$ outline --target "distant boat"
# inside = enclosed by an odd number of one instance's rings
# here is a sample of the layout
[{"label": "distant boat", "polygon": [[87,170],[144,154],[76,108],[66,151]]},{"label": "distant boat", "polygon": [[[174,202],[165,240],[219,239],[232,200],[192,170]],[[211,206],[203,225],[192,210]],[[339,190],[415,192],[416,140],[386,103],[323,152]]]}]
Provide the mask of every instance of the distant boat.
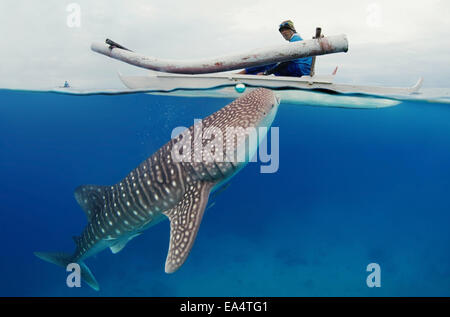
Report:
[{"label": "distant boat", "polygon": [[71,88],[71,87],[67,80],[65,81],[63,86],[59,86],[58,88]]}]

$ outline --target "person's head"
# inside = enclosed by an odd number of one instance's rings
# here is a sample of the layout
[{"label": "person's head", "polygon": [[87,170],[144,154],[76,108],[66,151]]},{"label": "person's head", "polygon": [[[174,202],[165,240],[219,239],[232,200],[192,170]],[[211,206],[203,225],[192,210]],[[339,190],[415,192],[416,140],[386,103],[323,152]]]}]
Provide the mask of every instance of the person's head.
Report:
[{"label": "person's head", "polygon": [[279,26],[279,31],[285,40],[289,41],[294,33],[296,33],[296,31],[293,23],[291,20],[287,20],[282,22],[281,22]]}]

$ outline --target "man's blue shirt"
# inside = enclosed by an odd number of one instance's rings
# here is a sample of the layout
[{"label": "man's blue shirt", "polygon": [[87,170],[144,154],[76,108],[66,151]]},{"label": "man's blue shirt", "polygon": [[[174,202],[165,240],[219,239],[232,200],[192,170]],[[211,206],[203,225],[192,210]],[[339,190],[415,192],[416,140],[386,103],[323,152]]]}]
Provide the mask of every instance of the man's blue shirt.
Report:
[{"label": "man's blue shirt", "polygon": [[[298,65],[303,75],[309,75],[311,70],[312,61],[312,57],[307,57],[305,58],[301,58],[290,61],[292,63],[294,63]],[[302,41],[303,39],[296,33],[294,33],[289,42],[291,42]]]},{"label": "man's blue shirt", "polygon": [[[310,74],[312,62],[312,57],[307,57],[305,58],[300,58],[290,61],[279,64],[272,64],[263,66],[259,66],[248,68],[246,68],[246,74],[255,74],[269,70],[277,66],[273,73],[277,76],[292,76],[299,77]],[[302,41],[302,38],[295,32],[289,41],[290,42]]]}]

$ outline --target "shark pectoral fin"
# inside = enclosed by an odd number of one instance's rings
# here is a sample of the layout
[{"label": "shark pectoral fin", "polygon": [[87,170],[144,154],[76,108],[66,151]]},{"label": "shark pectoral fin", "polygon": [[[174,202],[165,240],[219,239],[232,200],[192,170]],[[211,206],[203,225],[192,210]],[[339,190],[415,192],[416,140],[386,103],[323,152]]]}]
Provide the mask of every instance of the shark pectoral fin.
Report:
[{"label": "shark pectoral fin", "polygon": [[174,207],[164,213],[170,220],[170,240],[169,249],[166,261],[165,268],[165,273],[173,273],[184,263],[191,249],[196,237],[201,221],[208,200],[209,194],[214,184],[199,181],[188,188],[182,200]]},{"label": "shark pectoral fin", "polygon": [[110,246],[110,249],[113,254],[115,254],[121,251],[126,245],[129,241],[143,233],[139,232],[131,236],[121,239],[116,243],[114,245]]}]

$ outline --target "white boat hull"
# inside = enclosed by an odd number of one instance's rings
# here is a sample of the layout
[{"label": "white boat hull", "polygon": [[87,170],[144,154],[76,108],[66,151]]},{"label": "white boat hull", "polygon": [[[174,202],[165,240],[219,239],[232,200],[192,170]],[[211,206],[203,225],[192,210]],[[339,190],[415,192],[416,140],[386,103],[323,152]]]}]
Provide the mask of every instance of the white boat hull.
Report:
[{"label": "white boat hull", "polygon": [[248,75],[238,74],[218,74],[196,75],[187,75],[155,73],[147,76],[123,76],[119,74],[121,80],[129,89],[142,89],[166,91],[167,92],[177,89],[211,89],[226,86],[233,86],[240,83],[248,86],[272,88],[317,89],[327,89],[333,91],[344,93],[361,93],[372,94],[393,95],[410,94],[416,92],[420,89],[423,80],[421,77],[413,87],[389,87],[342,84],[333,83],[334,76],[316,76],[312,77],[308,76],[299,77],[267,76]]},{"label": "white boat hull", "polygon": [[[209,97],[236,98],[241,94],[234,89],[237,84],[244,84],[247,88],[246,90],[262,87],[276,89],[281,98],[283,103],[289,103],[333,107],[356,108],[382,108],[397,105],[399,101],[388,98],[381,98],[381,96],[392,95],[405,95],[413,93],[420,89],[422,82],[422,77],[413,87],[389,87],[363,86],[333,83],[333,75],[325,76],[315,76],[291,77],[246,75],[231,73],[193,75],[158,73],[154,73],[144,76],[125,76],[118,74],[121,80],[129,89],[145,91],[152,94],[167,94],[188,97]],[[344,93],[335,95],[321,94],[313,91],[318,89]],[[379,97],[344,95],[347,93],[382,95]]]}]

